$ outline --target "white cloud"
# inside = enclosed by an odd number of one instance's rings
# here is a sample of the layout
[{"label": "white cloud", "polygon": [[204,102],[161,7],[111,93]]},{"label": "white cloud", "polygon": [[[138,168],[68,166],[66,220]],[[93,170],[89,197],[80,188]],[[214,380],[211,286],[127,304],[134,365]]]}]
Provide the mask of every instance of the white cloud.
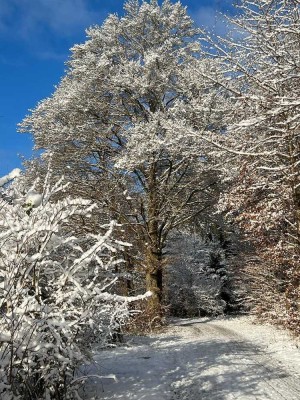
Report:
[{"label": "white cloud", "polygon": [[15,43],[19,46],[24,46],[33,54],[42,59],[61,60],[65,60],[68,53],[62,50],[61,42],[65,41],[70,47],[77,40],[78,36],[83,36],[85,29],[92,25],[97,23],[101,24],[104,17],[99,4],[99,11],[91,8],[91,0],[0,0],[0,40]]},{"label": "white cloud", "polygon": [[87,0],[10,0],[0,0],[0,32],[6,31],[6,33],[11,32],[12,35],[22,36],[25,39],[31,38],[34,35],[40,33],[46,28],[55,34],[62,34],[68,36],[72,36],[76,31],[81,30],[98,21],[101,22],[101,13],[89,8]]}]

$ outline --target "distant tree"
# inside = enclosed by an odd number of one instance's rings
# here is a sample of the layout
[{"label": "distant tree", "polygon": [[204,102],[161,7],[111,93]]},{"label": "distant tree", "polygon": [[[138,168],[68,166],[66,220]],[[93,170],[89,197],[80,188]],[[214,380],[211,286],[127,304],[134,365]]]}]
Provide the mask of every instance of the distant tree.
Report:
[{"label": "distant tree", "polygon": [[215,213],[209,216],[207,223],[200,219],[201,227],[199,228],[196,224],[192,224],[183,231],[174,232],[167,248],[169,256],[166,278],[167,282],[166,289],[167,302],[171,315],[183,317],[216,315],[240,311],[243,307],[243,299],[246,292],[241,288],[232,268],[232,258],[235,254],[236,247],[239,243],[235,233],[229,231],[229,227],[222,220],[222,216]]},{"label": "distant tree", "polygon": [[192,115],[195,102],[201,108],[197,121],[197,129],[203,133],[221,127],[222,112],[213,112],[219,86],[210,80],[195,73],[199,68],[209,74],[216,74],[214,62],[199,58],[198,32],[180,2],[173,4],[168,0],[163,0],[161,7],[156,0],[147,1],[129,0],[124,6],[125,16],[110,15],[101,27],[95,26],[87,31],[88,39],[84,44],[73,47],[67,73],[51,98],[42,101],[30,115],[21,124],[21,131],[32,133],[36,148],[45,150],[39,166],[51,155],[53,173],[63,174],[72,185],[72,190],[101,203],[109,216],[122,223],[127,235],[133,236],[142,254],[139,267],[145,274],[146,287],[153,292],[151,308],[158,310],[162,297],[164,252],[169,233],[209,208],[218,194],[218,167],[211,163],[206,151],[206,143],[187,135],[185,125],[180,121],[185,112]]}]

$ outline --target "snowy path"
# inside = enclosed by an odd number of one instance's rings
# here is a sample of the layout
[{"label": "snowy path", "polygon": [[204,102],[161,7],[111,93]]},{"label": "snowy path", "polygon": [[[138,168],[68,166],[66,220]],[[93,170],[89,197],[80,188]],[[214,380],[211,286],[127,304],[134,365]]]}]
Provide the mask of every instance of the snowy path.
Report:
[{"label": "snowy path", "polygon": [[[286,333],[269,326],[252,325],[248,317],[237,318],[209,320],[205,319],[191,320],[177,320],[163,334],[146,337],[134,338],[127,346],[100,353],[95,357],[99,363],[97,373],[102,375],[115,374],[118,381],[103,379],[94,384],[89,381],[87,399],[156,400],[217,400],[246,399],[300,400],[300,351],[293,340]],[[90,394],[93,389],[97,390],[94,395]]]}]

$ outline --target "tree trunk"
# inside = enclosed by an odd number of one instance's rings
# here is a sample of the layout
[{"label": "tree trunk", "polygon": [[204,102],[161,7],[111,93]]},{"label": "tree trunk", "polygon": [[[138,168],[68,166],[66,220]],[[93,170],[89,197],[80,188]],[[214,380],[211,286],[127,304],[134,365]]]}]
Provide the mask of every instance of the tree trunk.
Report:
[{"label": "tree trunk", "polygon": [[148,303],[151,313],[154,316],[161,317],[162,283],[163,278],[162,263],[163,259],[162,252],[161,240],[159,232],[159,203],[157,182],[156,173],[156,163],[154,162],[151,166],[148,179],[148,222],[147,226],[148,240],[146,247],[145,261],[146,263],[146,287],[147,291],[151,291],[152,295]]},{"label": "tree trunk", "polygon": [[162,288],[162,258],[160,253],[154,252],[149,248],[147,252],[146,265],[146,285],[147,291],[151,291],[152,295],[149,301],[149,305],[153,313],[157,313],[158,317],[161,313]]}]

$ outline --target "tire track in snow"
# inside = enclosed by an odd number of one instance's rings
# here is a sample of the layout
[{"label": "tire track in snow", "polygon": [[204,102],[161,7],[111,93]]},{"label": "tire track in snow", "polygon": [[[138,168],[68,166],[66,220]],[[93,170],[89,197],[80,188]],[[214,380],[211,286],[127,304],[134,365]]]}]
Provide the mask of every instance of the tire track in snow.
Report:
[{"label": "tire track in snow", "polygon": [[[224,327],[221,322],[217,323],[213,322],[197,323],[199,324],[188,323],[179,325],[183,327],[189,327],[195,338],[200,338],[204,339],[208,337],[211,339],[217,340],[224,343],[233,362],[238,359],[244,363],[253,363],[251,369],[256,370],[258,383],[263,388],[260,390],[266,394],[249,396],[254,399],[295,400],[300,400],[300,393],[299,374],[295,373],[292,374],[288,371],[276,360],[270,355],[264,351],[257,345],[252,343],[235,331]],[[230,398],[237,399],[246,399],[243,394],[235,395],[231,393]],[[223,398],[215,393],[207,394],[205,398]],[[180,394],[175,398],[181,399]]]},{"label": "tire track in snow", "polygon": [[[259,347],[252,344],[254,351],[249,358],[253,360],[256,366],[260,369],[264,371],[266,376],[272,374],[273,370],[282,371],[282,376],[278,379],[271,383],[264,377],[261,378],[264,382],[275,394],[279,399],[289,400],[296,399],[294,400],[300,399],[300,394],[299,377],[297,378],[285,370],[278,362],[265,352],[262,351]],[[211,326],[220,334],[233,339],[232,344],[234,346],[229,346],[231,351],[237,352],[236,355],[243,352],[244,348],[249,342],[235,332],[217,324],[212,323]]]},{"label": "tire track in snow", "polygon": [[[244,318],[208,320],[175,320],[163,333],[146,337],[133,337],[126,347],[122,347],[96,354],[99,365],[96,372],[100,375],[115,374],[118,381],[106,380],[92,384],[87,389],[87,399],[104,400],[216,400],[269,400],[300,400],[300,367],[294,369],[274,351],[274,347],[265,344],[273,341],[278,348],[285,347],[285,342],[276,342],[277,338],[275,328],[253,325]],[[296,348],[292,356],[300,363],[300,352]],[[291,344],[289,351],[294,351]]]}]

